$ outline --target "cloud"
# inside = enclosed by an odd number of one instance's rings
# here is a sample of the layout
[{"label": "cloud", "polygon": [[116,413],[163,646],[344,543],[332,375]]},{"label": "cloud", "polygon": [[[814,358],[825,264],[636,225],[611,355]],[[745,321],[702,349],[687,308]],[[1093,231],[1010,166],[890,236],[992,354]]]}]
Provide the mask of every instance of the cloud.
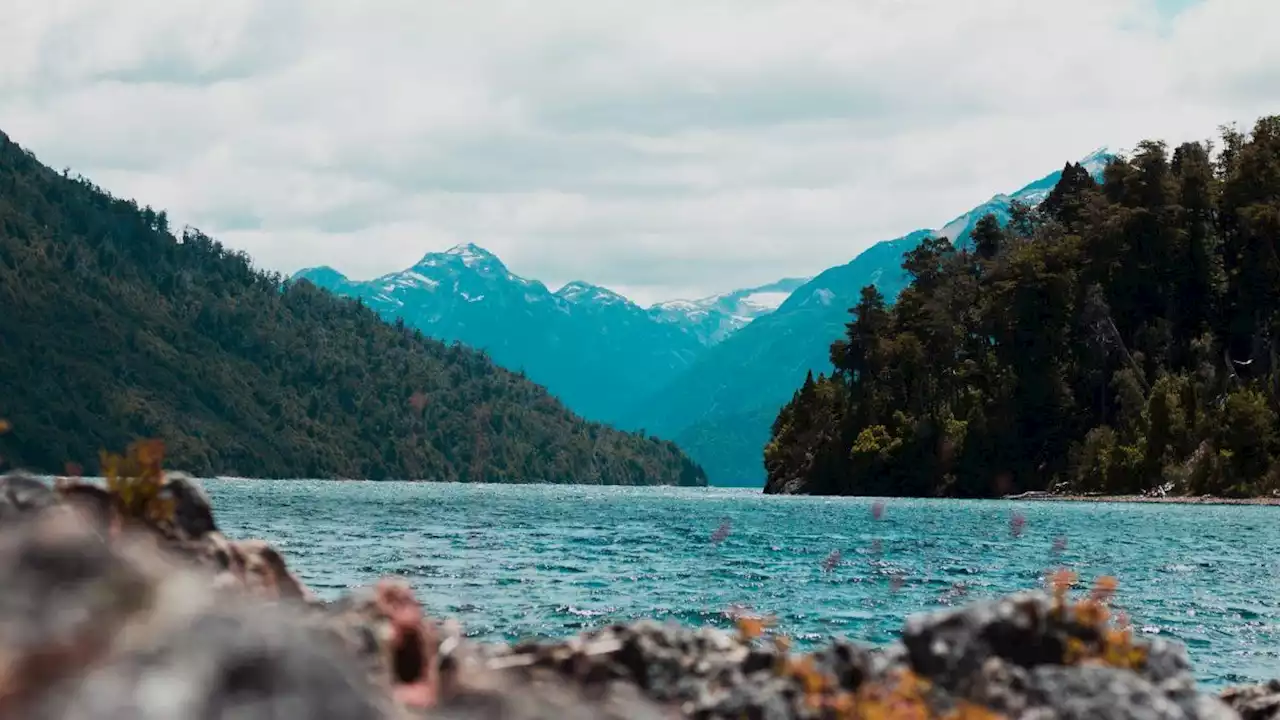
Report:
[{"label": "cloud", "polygon": [[133,196],[250,253],[259,265],[285,272],[323,263],[362,278],[407,266],[427,251],[470,240],[496,251],[513,270],[555,285],[578,278],[621,289],[641,302],[714,292],[817,271],[848,260],[874,242],[943,222],[997,192],[1008,191],[1102,145],[1127,147],[1148,136],[1176,141],[1211,137],[1218,125],[1278,111],[1272,89],[1280,83],[1280,49],[1267,32],[1280,24],[1280,4],[1267,0],[867,0],[857,3],[805,0],[619,1],[278,0],[137,0],[129,3],[67,0],[27,4],[0,24],[0,128],[55,167],[69,166],[119,195]]}]

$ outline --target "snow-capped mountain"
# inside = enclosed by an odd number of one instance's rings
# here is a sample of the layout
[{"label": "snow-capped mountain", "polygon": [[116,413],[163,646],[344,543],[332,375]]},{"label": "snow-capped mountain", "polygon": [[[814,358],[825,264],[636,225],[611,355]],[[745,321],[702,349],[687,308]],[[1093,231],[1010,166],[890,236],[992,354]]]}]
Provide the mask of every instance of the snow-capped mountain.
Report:
[{"label": "snow-capped mountain", "polygon": [[[829,345],[843,333],[849,310],[857,301],[861,288],[874,284],[891,301],[909,282],[901,266],[903,255],[931,236],[945,235],[958,245],[967,244],[972,227],[986,214],[994,214],[1002,224],[1009,220],[1009,210],[1014,200],[1033,205],[1041,203],[1062,176],[1059,170],[1008,194],[999,194],[936,229],[920,229],[896,239],[877,243],[846,264],[828,269],[794,290],[777,310],[751,322],[702,354],[693,365],[653,396],[643,399],[626,418],[629,424],[645,427],[663,437],[671,437],[706,469],[713,483],[763,483],[761,452],[778,411],[811,369],[815,374],[829,370]],[[1111,155],[1104,148],[1079,161],[1099,180]]]},{"label": "snow-capped mountain", "polygon": [[[461,244],[444,252],[428,253],[412,267],[367,281],[353,281],[330,267],[309,268],[294,275],[339,294],[358,297],[388,320],[397,318],[431,336],[486,350],[498,363],[510,369],[521,370],[553,392],[577,412],[591,419],[616,422],[624,409],[675,377],[706,349],[707,339],[694,325],[670,321],[609,289],[579,281],[568,283],[553,293],[543,283],[511,273],[497,256],[474,244]],[[770,285],[751,291],[740,291],[719,297],[737,299],[739,307],[724,309],[712,302],[710,310],[755,318],[777,303]]]},{"label": "snow-capped mountain", "polygon": [[[967,243],[971,231],[978,221],[987,214],[994,214],[1002,225],[1009,221],[1009,210],[1014,200],[1033,207],[1038,205],[1046,198],[1061,176],[1059,171],[1027,185],[1010,195],[999,194],[982,204],[951,221],[939,229],[930,231],[937,235],[947,237],[957,246]],[[1078,162],[1095,178],[1100,181],[1107,162],[1114,155],[1105,148],[1100,148]]]},{"label": "snow-capped mountain", "polygon": [[752,321],[777,309],[791,294],[795,289],[807,282],[810,278],[786,278],[773,283],[752,288],[737,290],[696,300],[672,300],[655,304],[648,311],[661,322],[676,324],[687,328],[704,344],[709,346],[717,344]]}]

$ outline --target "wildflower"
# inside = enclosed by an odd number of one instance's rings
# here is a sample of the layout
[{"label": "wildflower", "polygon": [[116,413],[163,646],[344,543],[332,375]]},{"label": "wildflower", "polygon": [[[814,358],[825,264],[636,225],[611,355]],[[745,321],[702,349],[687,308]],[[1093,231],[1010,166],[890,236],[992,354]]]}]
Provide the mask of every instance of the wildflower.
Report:
[{"label": "wildflower", "polygon": [[1077,579],[1076,573],[1070,570],[1063,568],[1053,573],[1050,577],[1050,584],[1053,594],[1055,607],[1060,608],[1064,606],[1067,593]]},{"label": "wildflower", "polygon": [[711,543],[717,545],[725,540],[729,536],[731,529],[731,524],[730,520],[726,518],[721,523],[717,529],[711,534],[710,539]]},{"label": "wildflower", "polygon": [[822,562],[822,567],[825,572],[830,572],[840,564],[841,558],[841,553],[838,549],[832,551]]},{"label": "wildflower", "polygon": [[1096,627],[1105,624],[1109,616],[1109,612],[1104,604],[1094,599],[1090,598],[1079,601],[1074,607],[1076,622],[1089,626]]},{"label": "wildflower", "polygon": [[1068,545],[1067,536],[1056,536],[1053,542],[1052,551],[1054,555],[1061,555],[1067,548]]},{"label": "wildflower", "polygon": [[745,640],[752,640],[761,636],[766,628],[774,624],[774,619],[752,616],[741,616],[736,619],[736,624],[740,637]]},{"label": "wildflower", "polygon": [[1138,669],[1146,663],[1146,654],[1144,649],[1133,644],[1131,630],[1126,627],[1108,630],[1105,634],[1102,642],[1103,652],[1102,659],[1105,664],[1115,667],[1130,669]]},{"label": "wildflower", "polygon": [[428,403],[428,398],[426,394],[420,391],[415,391],[410,397],[408,402],[415,412],[421,414]]},{"label": "wildflower", "polygon": [[1095,580],[1094,586],[1091,592],[1091,597],[1098,602],[1105,603],[1110,601],[1114,596],[1118,583],[1117,579],[1111,576],[1101,576]]},{"label": "wildflower", "polygon": [[1019,538],[1022,534],[1025,527],[1026,521],[1025,517],[1019,513],[1015,512],[1010,519],[1010,529],[1012,537]]}]

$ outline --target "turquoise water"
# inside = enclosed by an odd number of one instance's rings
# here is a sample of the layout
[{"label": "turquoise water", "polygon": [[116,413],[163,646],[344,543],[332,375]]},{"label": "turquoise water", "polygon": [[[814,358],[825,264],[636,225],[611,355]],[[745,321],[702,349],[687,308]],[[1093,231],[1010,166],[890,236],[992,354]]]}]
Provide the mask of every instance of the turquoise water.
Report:
[{"label": "turquoise water", "polygon": [[[261,537],[276,543],[305,582],[325,598],[392,573],[410,581],[431,613],[459,618],[471,636],[493,639],[561,636],[617,620],[652,617],[729,627],[727,614],[735,604],[777,617],[780,629],[805,646],[835,635],[877,644],[894,640],[906,614],[1036,586],[1050,567],[1069,565],[1085,579],[1108,573],[1120,578],[1118,602],[1141,632],[1174,638],[1188,645],[1200,679],[1214,686],[1280,677],[1280,507],[1044,503],[995,501],[888,500],[878,521],[869,499],[769,497],[748,490],[209,480],[221,528],[232,537]],[[729,535],[717,544],[710,537],[728,519]],[[1020,537],[1013,537],[1011,517],[1025,518]],[[841,555],[828,572],[823,567],[835,550]],[[1054,550],[1057,537],[1066,537],[1066,549]]]}]

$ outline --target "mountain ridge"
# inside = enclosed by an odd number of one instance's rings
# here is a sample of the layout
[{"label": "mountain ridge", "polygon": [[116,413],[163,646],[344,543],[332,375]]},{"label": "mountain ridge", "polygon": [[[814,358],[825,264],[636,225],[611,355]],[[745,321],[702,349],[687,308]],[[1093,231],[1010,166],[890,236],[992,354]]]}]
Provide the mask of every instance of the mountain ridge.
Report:
[{"label": "mountain ridge", "polygon": [[[894,239],[875,243],[845,264],[829,268],[796,289],[777,310],[745,326],[702,354],[696,363],[651,396],[641,400],[626,414],[624,426],[641,427],[671,438],[704,465],[713,484],[762,486],[765,475],[760,453],[769,437],[769,425],[808,371],[819,373],[829,367],[829,345],[844,332],[848,308],[853,306],[862,287],[872,283],[891,301],[908,283],[901,266],[902,255],[942,229],[955,233],[955,244],[964,245],[977,221],[987,214],[994,214],[1002,225],[1009,221],[1012,202],[1038,203],[1045,198],[1063,172],[1058,169],[1010,193],[997,195],[957,216],[939,229],[918,229]],[[1100,175],[1111,152],[1102,147],[1080,161],[1092,175]]]},{"label": "mountain ridge", "polygon": [[441,341],[461,343],[485,351],[502,367],[526,373],[579,413],[594,420],[618,424],[623,410],[689,365],[704,346],[697,336],[683,325],[660,322],[646,310],[615,291],[583,281],[570,281],[554,292],[540,281],[516,275],[494,254],[473,243],[462,243],[442,252],[428,252],[412,267],[364,281],[354,281],[326,266],[301,270],[292,277],[310,282],[337,294],[358,297],[387,321],[400,320]]},{"label": "mountain ridge", "polygon": [[90,474],[101,473],[99,450],[119,451],[137,437],[160,438],[172,463],[203,475],[613,484],[705,484],[705,474],[670,442],[586,422],[536,384],[470,349],[442,344],[400,324],[388,324],[359,303],[253,268],[249,258],[190,228],[174,237],[166,214],[111,195],[89,181],[56,173],[0,133],[0,332],[0,411],[10,432],[0,434],[0,457],[18,466],[54,474],[73,462]]}]

